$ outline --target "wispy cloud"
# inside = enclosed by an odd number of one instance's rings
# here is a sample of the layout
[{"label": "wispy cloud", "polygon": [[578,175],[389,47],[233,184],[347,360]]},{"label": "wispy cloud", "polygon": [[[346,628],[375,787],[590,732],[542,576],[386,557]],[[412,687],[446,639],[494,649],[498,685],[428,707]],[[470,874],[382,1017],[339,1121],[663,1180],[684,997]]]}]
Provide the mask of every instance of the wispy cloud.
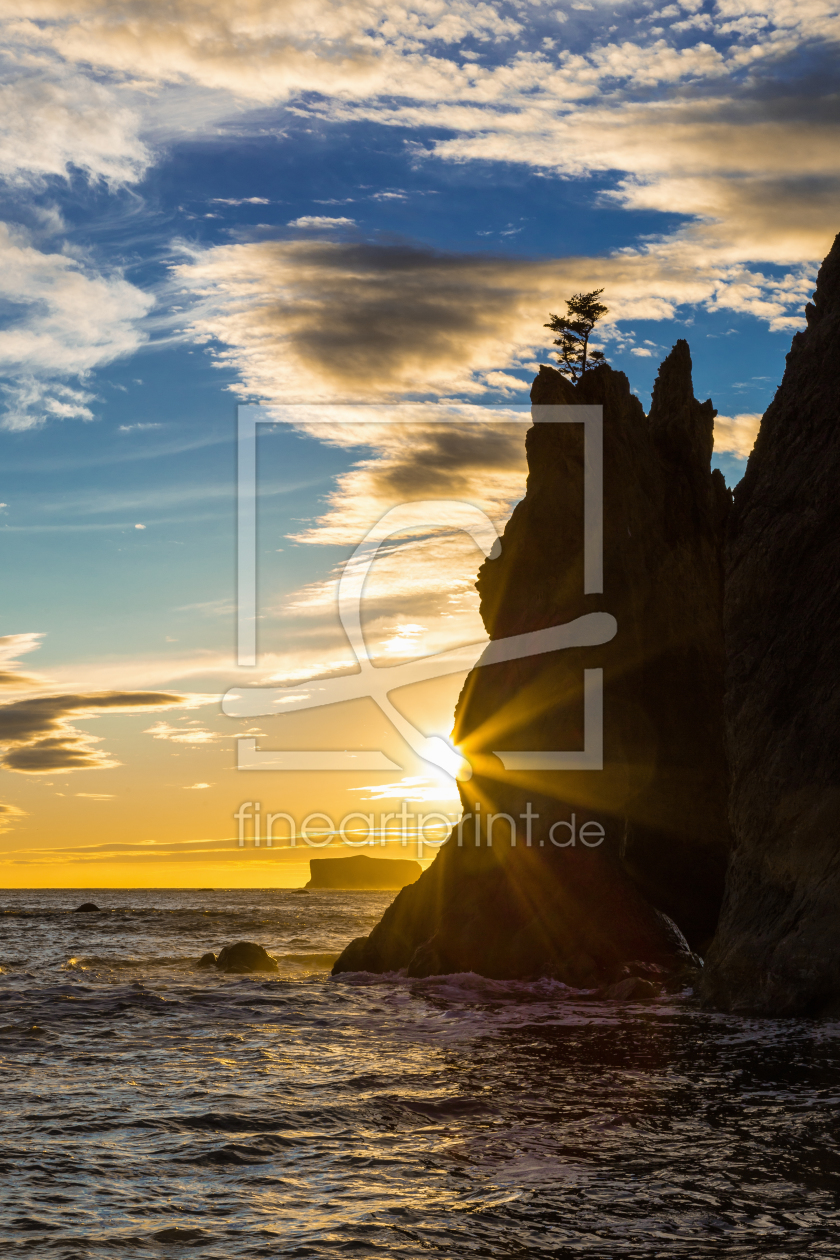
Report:
[{"label": "wispy cloud", "polygon": [[300,228],[321,230],[355,226],[355,220],[345,217],[334,217],[314,215],[304,215],[288,222],[288,226]]},{"label": "wispy cloud", "polygon": [[17,690],[28,689],[42,685],[44,680],[38,676],[24,673],[20,666],[19,657],[39,648],[44,637],[42,633],[23,633],[9,635],[0,637],[0,689],[13,689]]},{"label": "wispy cloud", "polygon": [[32,774],[59,773],[88,769],[106,769],[120,764],[114,757],[96,747],[103,740],[73,726],[71,720],[90,719],[109,713],[141,713],[153,709],[177,708],[184,703],[185,698],[173,693],[112,692],[102,694],[39,696],[0,704],[0,765],[5,769]]},{"label": "wispy cloud", "polygon": [[457,793],[453,788],[451,779],[442,774],[438,777],[418,776],[404,776],[400,781],[347,789],[351,792],[367,794],[360,798],[364,801],[383,801],[434,802],[457,807],[457,812],[453,812],[453,822],[457,821],[460,810],[460,803]]},{"label": "wispy cloud", "polygon": [[26,811],[7,803],[0,803],[0,834],[8,830],[14,825],[17,820],[26,816]]},{"label": "wispy cloud", "polygon": [[207,744],[230,738],[230,732],[224,732],[214,731],[204,727],[177,727],[164,721],[159,721],[151,727],[146,729],[144,733],[152,735],[156,740],[164,740],[195,747],[203,746]]},{"label": "wispy cloud", "polygon": [[18,319],[0,329],[0,379],[5,378],[6,414],[0,423],[7,429],[24,430],[52,419],[91,419],[93,395],[82,386],[68,383],[68,378],[84,378],[87,373],[137,349],[144,339],[138,323],[153,305],[153,298],[125,280],[118,271],[103,275],[83,259],[64,252],[44,253],[33,245],[22,230],[0,223],[0,267],[3,273],[5,298],[19,309]]}]

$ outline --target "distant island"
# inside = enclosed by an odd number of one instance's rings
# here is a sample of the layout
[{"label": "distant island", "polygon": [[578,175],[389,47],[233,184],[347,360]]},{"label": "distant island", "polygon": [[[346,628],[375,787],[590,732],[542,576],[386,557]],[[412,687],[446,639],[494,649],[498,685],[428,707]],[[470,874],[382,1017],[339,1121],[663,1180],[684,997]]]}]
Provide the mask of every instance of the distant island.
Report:
[{"label": "distant island", "polygon": [[377,890],[398,890],[415,882],[423,871],[418,861],[398,859],[375,859],[361,854],[344,858],[314,858],[310,860],[310,881],[304,886],[308,889]]}]

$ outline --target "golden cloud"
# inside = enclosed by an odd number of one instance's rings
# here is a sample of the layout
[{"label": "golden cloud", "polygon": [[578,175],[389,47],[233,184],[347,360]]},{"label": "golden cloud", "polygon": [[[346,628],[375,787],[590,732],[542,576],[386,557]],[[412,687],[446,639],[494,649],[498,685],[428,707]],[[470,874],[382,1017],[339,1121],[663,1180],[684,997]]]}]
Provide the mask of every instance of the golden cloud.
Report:
[{"label": "golden cloud", "polygon": [[42,685],[43,679],[35,675],[23,673],[20,666],[19,657],[38,648],[44,636],[39,633],[24,633],[4,636],[0,636],[0,689],[29,689]]},{"label": "golden cloud", "polygon": [[272,402],[379,402],[411,395],[481,394],[495,387],[491,377],[500,370],[532,365],[535,351],[550,341],[540,333],[548,313],[568,291],[606,286],[612,321],[669,318],[682,303],[751,311],[777,323],[796,321],[812,286],[808,273],[797,273],[778,280],[737,264],[698,255],[687,237],[603,256],[534,260],[475,254],[453,254],[401,245],[315,240],[263,241],[221,246],[201,251],[176,268],[176,280],[195,302],[190,332],[198,341],[215,341],[217,362],[238,372],[245,392]]},{"label": "golden cloud", "polygon": [[728,453],[745,460],[752,451],[758,432],[762,417],[757,413],[743,413],[731,417],[718,414],[714,423],[714,449],[717,454]]},{"label": "golden cloud", "polygon": [[26,816],[26,811],[7,803],[0,803],[0,834],[8,830],[14,825],[16,820]]}]

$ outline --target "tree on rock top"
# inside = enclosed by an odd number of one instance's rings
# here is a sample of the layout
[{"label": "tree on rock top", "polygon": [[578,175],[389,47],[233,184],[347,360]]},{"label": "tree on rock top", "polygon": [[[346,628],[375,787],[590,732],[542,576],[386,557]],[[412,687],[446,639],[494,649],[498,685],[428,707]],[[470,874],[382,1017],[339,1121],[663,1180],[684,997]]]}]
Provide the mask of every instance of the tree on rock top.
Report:
[{"label": "tree on rock top", "polygon": [[550,314],[550,321],[545,327],[558,334],[553,344],[560,348],[557,357],[561,372],[570,376],[572,380],[578,380],[588,368],[605,361],[605,355],[599,350],[588,351],[589,338],[598,320],[608,312],[608,307],[597,300],[604,291],[603,288],[586,293],[577,293],[567,300],[567,317]]}]

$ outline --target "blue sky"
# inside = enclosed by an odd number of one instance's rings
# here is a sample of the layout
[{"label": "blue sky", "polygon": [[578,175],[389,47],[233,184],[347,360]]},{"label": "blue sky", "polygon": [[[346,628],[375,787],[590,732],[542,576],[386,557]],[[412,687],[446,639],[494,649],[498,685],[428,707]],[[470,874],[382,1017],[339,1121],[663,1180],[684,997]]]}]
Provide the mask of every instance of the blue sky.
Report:
[{"label": "blue sky", "polygon": [[[236,802],[268,789],[233,769],[233,738],[217,697],[238,680],[234,661],[236,403],[382,403],[443,399],[484,406],[520,404],[551,340],[542,325],[574,290],[603,286],[610,310],[600,344],[646,405],[658,364],[678,336],[690,340],[697,397],[711,396],[719,412],[715,457],[732,485],[740,477],[759,417],[774,393],[819,262],[838,227],[836,63],[840,18],[831,0],[650,3],[277,3],[270,0],[117,4],[35,0],[5,4],[0,169],[0,388],[0,513],[6,598],[0,615],[4,740],[0,811],[8,883],[164,881],[193,882],[181,858],[155,853],[155,866],[87,852],[125,828],[147,857],[156,836],[195,846],[228,844]],[[357,522],[346,494],[371,494],[375,471],[410,469],[416,450],[322,442],[284,429],[261,446],[261,573],[267,677],[296,679],[312,657],[324,669],[349,667],[330,601]],[[468,552],[417,560],[417,581],[378,598],[370,629],[385,655],[439,647],[477,627]],[[388,781],[384,776],[272,785],[276,799],[354,801]],[[521,481],[520,454],[511,446],[510,467],[482,500],[501,524]],[[417,786],[425,766],[407,754],[401,763],[419,798],[452,802],[451,786]],[[445,724],[452,698],[446,688],[417,702],[428,724]]]}]

